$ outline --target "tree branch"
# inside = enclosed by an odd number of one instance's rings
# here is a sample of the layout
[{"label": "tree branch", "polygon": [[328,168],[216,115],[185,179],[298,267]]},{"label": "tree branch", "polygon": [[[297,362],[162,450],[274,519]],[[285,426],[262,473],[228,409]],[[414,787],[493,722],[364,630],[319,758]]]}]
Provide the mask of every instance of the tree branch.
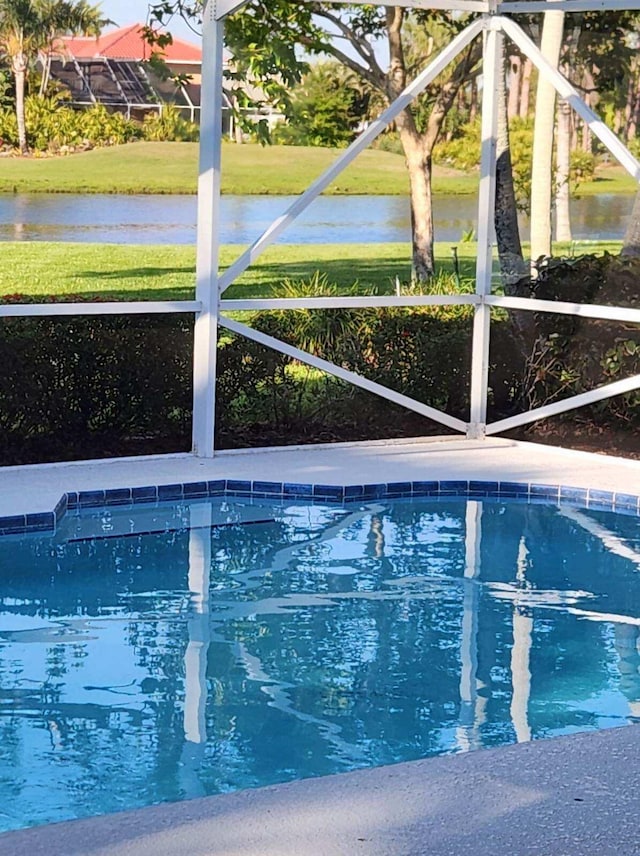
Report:
[{"label": "tree branch", "polygon": [[365,61],[376,63],[375,56],[370,43],[362,36],[360,36],[351,28],[338,16],[323,8],[319,7],[314,4],[313,9],[314,14],[325,19],[331,23],[341,32],[343,36],[353,47]]},{"label": "tree branch", "polygon": [[471,71],[480,59],[482,54],[482,40],[476,39],[465,52],[462,59],[457,63],[449,80],[442,85],[429,116],[425,133],[425,146],[427,150],[432,149],[436,141],[446,114],[451,107],[460,88],[469,77]]},{"label": "tree branch", "polygon": [[354,59],[350,57],[334,44],[326,44],[325,51],[358,75],[367,81],[376,89],[384,93],[385,91],[385,74],[378,68],[377,72],[363,66]]}]

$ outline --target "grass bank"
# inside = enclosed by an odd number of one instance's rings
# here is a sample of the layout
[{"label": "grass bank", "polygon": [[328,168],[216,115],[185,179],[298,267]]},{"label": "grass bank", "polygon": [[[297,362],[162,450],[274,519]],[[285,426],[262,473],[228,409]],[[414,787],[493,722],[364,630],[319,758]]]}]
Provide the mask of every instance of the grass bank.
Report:
[{"label": "grass bank", "polygon": [[[0,158],[0,192],[154,193],[161,194],[194,193],[196,189],[198,145],[190,143],[158,143],[140,142],[117,147],[100,149],[65,157],[47,158]],[[340,154],[336,150],[308,147],[290,147],[228,144],[223,147],[223,194],[253,194],[276,195],[299,194]],[[334,194],[403,194],[407,192],[408,181],[403,156],[387,152],[366,151],[341,175],[328,191]],[[435,186],[439,193],[473,193],[474,179],[447,169],[437,170]]]},{"label": "grass bank", "polygon": [[[0,295],[23,294],[43,298],[53,295],[81,294],[91,298],[110,300],[140,300],[189,299],[194,296],[195,250],[193,246],[113,245],[49,242],[7,242],[2,244],[3,264],[0,269]],[[405,243],[381,244],[281,245],[272,247],[225,293],[225,297],[256,297],[272,295],[284,280],[296,281],[309,279],[317,270],[326,273],[328,280],[343,288],[350,288],[356,281],[362,291],[378,290],[382,293],[393,294],[395,278],[408,282],[410,271],[409,248]],[[461,276],[473,277],[477,245],[462,242],[458,247]],[[578,254],[607,251],[619,253],[620,243],[577,244],[572,251]],[[444,272],[452,269],[451,243],[436,244],[437,263]],[[224,246],[221,255],[221,266],[226,267],[237,257],[241,247]]]},{"label": "grass bank", "polygon": [[[26,192],[157,194],[194,193],[196,188],[197,172],[197,143],[158,143],[140,142],[63,157],[47,158],[0,158],[0,192]],[[340,155],[337,150],[311,147],[289,147],[227,144],[223,148],[223,193],[244,195],[257,194],[283,195],[300,193]],[[401,155],[368,149],[337,179],[327,192],[334,194],[401,195],[407,192],[408,182],[404,159]],[[604,167],[598,170],[595,180],[581,185],[580,195],[604,193],[633,193],[638,186],[620,167]],[[438,194],[465,195],[477,191],[477,173],[467,174],[436,165],[433,190]]]}]

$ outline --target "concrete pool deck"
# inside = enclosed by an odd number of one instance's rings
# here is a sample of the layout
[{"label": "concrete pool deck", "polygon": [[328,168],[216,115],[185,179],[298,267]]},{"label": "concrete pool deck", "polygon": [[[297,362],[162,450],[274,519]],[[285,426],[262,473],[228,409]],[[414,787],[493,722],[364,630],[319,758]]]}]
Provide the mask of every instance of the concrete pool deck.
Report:
[{"label": "concrete pool deck", "polygon": [[[494,856],[640,856],[640,828],[637,787],[640,776],[640,728],[629,727],[426,760],[162,806],[0,835],[0,856],[194,856],[421,856],[464,856],[468,854]],[[6,468],[0,468],[0,516],[52,510],[64,492],[223,479],[270,480],[326,484],[373,483],[410,480],[492,480],[564,485],[640,494],[640,462],[499,439],[481,441],[435,438],[407,441],[346,444],[222,453],[211,461],[184,455]]]},{"label": "concrete pool deck", "polygon": [[342,484],[455,479],[499,480],[565,485],[640,494],[640,462],[497,438],[480,441],[446,438],[418,438],[411,440],[308,446],[222,452],[213,459],[202,459],[187,455],[165,456],[0,468],[0,516],[52,511],[64,492],[180,483],[219,479],[271,480],[304,483]]},{"label": "concrete pool deck", "polygon": [[640,824],[637,787],[640,774],[640,727],[627,727],[431,759],[160,806],[124,813],[0,834],[1,856],[358,856],[553,856],[633,856],[640,853]]}]

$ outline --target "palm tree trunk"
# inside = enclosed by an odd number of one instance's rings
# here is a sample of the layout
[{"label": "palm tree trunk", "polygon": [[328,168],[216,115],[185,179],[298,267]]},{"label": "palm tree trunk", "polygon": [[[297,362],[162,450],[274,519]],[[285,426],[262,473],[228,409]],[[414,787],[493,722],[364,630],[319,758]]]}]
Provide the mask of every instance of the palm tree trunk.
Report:
[{"label": "palm tree trunk", "polygon": [[46,91],[49,83],[51,64],[51,56],[49,52],[47,52],[41,55],[42,72],[41,77],[39,91],[39,96],[44,97]]},{"label": "palm tree trunk", "polygon": [[531,77],[533,69],[532,61],[527,57],[524,62],[522,67],[521,80],[519,111],[520,118],[526,120],[529,115],[529,102],[531,81]]},{"label": "palm tree trunk", "polygon": [[469,117],[470,124],[474,122],[478,113],[478,87],[475,78],[471,81],[470,92]]},{"label": "palm tree trunk", "polygon": [[[529,296],[528,266],[524,260],[520,238],[510,150],[507,94],[504,67],[504,36],[500,36],[499,43],[503,61],[503,74],[499,75],[498,84],[498,111],[496,149],[496,191],[494,221],[501,275],[506,296]],[[524,356],[528,356],[534,336],[535,328],[533,314],[528,312],[509,312],[509,318]]]},{"label": "palm tree trunk", "polygon": [[570,156],[571,134],[571,108],[567,102],[562,101],[558,106],[557,143],[556,160],[557,164],[556,173],[555,213],[556,223],[556,241],[571,242],[572,236],[570,214]]},{"label": "palm tree trunk", "polygon": [[17,123],[19,148],[22,155],[28,154],[28,149],[25,119],[25,93],[26,61],[22,53],[13,58],[13,72],[15,81],[16,97],[16,115]]},{"label": "palm tree trunk", "polygon": [[[533,266],[540,257],[551,256],[552,160],[555,117],[556,92],[552,84],[539,73],[536,99],[531,182],[531,258]],[[557,69],[564,28],[564,11],[549,11],[544,14],[544,19],[541,43],[541,50],[547,61]]]},{"label": "palm tree trunk", "polygon": [[[506,294],[513,293],[513,287],[528,274],[527,267],[524,261],[520,239],[510,151],[506,84],[504,71],[498,78],[498,112],[496,158],[496,173],[495,228],[501,272]],[[504,37],[500,37],[499,43],[503,60],[502,65],[504,70]]]},{"label": "palm tree trunk", "polygon": [[519,115],[519,104],[522,73],[522,62],[520,56],[514,55],[509,58],[509,76],[508,99],[508,107],[507,111],[509,120]]},{"label": "palm tree trunk", "polygon": [[634,257],[640,257],[640,190],[636,195],[633,207],[625,235],[621,252],[621,256]]}]

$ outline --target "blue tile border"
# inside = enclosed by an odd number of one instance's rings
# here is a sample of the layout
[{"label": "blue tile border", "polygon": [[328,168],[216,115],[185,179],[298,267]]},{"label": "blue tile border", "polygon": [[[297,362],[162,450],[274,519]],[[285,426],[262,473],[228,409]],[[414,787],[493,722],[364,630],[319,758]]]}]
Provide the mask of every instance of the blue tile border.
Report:
[{"label": "blue tile border", "polygon": [[68,510],[119,505],[133,505],[165,501],[222,496],[275,499],[291,499],[340,503],[364,502],[374,499],[424,497],[513,498],[530,502],[544,502],[598,510],[613,511],[630,516],[640,516],[640,495],[564,485],[505,481],[459,480],[424,481],[342,485],[218,479],[218,480],[63,493],[53,511],[0,517],[0,536],[31,533],[54,534],[58,524]]}]

